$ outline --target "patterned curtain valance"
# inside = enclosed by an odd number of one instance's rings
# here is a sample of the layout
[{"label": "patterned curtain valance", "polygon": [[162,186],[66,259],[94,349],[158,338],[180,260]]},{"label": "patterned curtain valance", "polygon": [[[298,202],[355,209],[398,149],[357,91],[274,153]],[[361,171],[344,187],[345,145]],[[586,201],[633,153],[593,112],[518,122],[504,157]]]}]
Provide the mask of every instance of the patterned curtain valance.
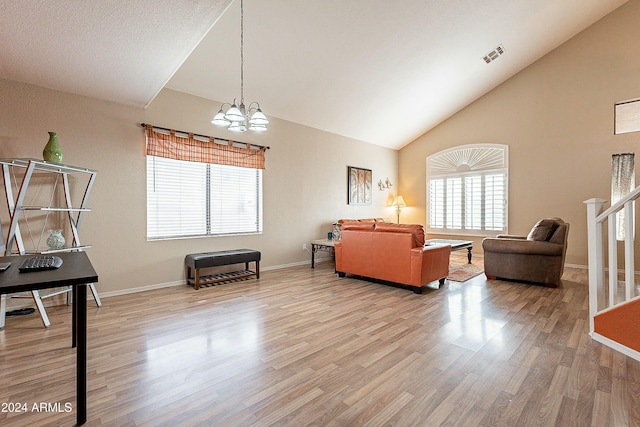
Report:
[{"label": "patterned curtain valance", "polygon": [[175,130],[169,130],[168,133],[156,131],[154,126],[146,124],[146,151],[147,155],[169,158],[179,160],[244,167],[258,169],[265,169],[265,158],[264,154],[268,147],[257,146],[233,141],[225,141],[210,137],[197,136],[188,132],[186,137],[177,136]]}]

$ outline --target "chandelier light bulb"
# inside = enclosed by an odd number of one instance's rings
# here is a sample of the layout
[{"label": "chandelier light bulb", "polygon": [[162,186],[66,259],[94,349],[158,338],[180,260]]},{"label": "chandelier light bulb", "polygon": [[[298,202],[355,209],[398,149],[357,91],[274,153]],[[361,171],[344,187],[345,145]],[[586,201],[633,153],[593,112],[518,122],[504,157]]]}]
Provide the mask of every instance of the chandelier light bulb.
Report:
[{"label": "chandelier light bulb", "polygon": [[260,124],[250,124],[249,130],[255,131],[258,132],[263,132],[267,130],[267,129],[266,125]]},{"label": "chandelier light bulb", "polygon": [[244,119],[243,121],[238,121],[232,122],[227,129],[233,132],[244,132],[247,130]]}]

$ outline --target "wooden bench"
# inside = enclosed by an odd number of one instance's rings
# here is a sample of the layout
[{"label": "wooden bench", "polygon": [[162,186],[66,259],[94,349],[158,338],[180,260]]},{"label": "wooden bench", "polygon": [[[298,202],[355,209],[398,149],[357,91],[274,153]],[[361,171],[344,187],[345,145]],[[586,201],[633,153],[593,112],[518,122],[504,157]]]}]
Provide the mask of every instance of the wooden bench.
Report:
[{"label": "wooden bench", "polygon": [[[190,254],[185,256],[185,264],[187,285],[193,285],[196,290],[202,285],[215,283],[254,276],[259,280],[259,266],[261,255],[259,251],[248,249],[238,249],[236,250],[230,250],[204,253]],[[205,268],[236,264],[245,263],[245,270],[217,274],[205,276],[200,276],[200,269]],[[255,271],[249,270],[249,262],[255,262]],[[194,270],[194,276],[192,279],[192,270]]]}]

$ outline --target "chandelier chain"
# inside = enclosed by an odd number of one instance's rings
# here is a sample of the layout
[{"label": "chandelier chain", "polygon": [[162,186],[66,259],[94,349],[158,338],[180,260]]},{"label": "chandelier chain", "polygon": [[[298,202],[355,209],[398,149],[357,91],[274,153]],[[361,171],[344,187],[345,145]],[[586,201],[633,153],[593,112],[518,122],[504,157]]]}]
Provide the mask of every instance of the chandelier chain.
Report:
[{"label": "chandelier chain", "polygon": [[[227,127],[230,130],[236,132],[243,132],[247,130],[247,123],[249,130],[260,132],[266,131],[269,121],[262,111],[258,102],[253,102],[249,103],[248,107],[244,105],[244,0],[240,0],[240,16],[241,20],[240,25],[240,102],[237,106],[237,98],[233,98],[233,103],[224,103],[218,112],[211,121],[214,125]],[[226,111],[224,109],[227,104],[228,107]]]},{"label": "chandelier chain", "polygon": [[243,91],[244,69],[244,57],[243,53],[244,39],[244,30],[243,26],[244,20],[243,4],[243,0],[241,0],[240,5],[241,3],[241,36],[240,34],[241,46],[240,52],[241,60],[241,103],[244,104]]}]

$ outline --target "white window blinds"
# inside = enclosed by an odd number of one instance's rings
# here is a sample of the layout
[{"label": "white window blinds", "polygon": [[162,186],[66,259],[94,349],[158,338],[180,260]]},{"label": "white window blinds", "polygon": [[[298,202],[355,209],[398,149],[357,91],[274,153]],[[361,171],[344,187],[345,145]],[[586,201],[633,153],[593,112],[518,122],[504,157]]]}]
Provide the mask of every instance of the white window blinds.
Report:
[{"label": "white window blinds", "polygon": [[457,147],[434,154],[427,159],[427,216],[428,228],[433,232],[461,234],[490,234],[495,231],[506,231],[507,224],[507,147],[503,145],[487,144],[476,144]]},{"label": "white window blinds", "polygon": [[149,240],[186,237],[256,233],[262,233],[262,170],[249,168],[170,159],[147,155],[147,236]]}]

